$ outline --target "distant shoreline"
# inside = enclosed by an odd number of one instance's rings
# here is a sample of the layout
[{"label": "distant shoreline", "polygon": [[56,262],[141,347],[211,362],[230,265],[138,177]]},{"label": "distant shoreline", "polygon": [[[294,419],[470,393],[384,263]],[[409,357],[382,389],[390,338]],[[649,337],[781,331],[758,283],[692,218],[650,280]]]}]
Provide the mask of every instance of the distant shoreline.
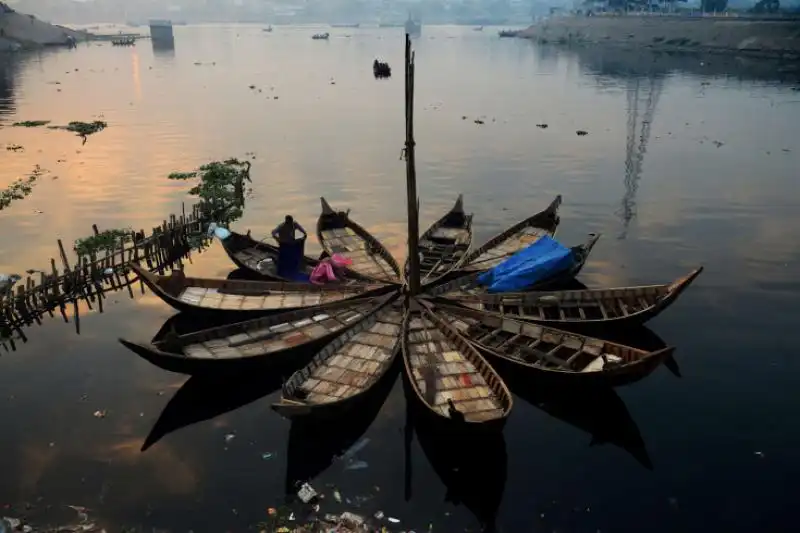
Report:
[{"label": "distant shoreline", "polygon": [[518,37],[531,39],[542,43],[592,45],[607,45],[646,48],[656,51],[739,54],[777,58],[800,59],[800,25],[797,20],[726,17],[612,16],[565,16],[551,18],[533,25],[519,33]]}]

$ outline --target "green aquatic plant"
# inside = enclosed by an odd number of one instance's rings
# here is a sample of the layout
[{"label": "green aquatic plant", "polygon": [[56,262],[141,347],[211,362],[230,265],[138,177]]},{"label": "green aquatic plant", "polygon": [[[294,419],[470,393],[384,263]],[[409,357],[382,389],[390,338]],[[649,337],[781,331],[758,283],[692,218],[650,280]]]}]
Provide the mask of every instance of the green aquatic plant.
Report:
[{"label": "green aquatic plant", "polygon": [[90,123],[75,121],[68,124],[64,129],[74,132],[81,136],[87,136],[96,133],[105,129],[108,125],[105,121],[94,121]]},{"label": "green aquatic plant", "polygon": [[16,122],[11,126],[18,127],[29,127],[27,128],[46,126],[44,125],[50,124],[51,120],[35,120],[33,121],[26,121]]},{"label": "green aquatic plant", "polygon": [[198,183],[189,190],[190,195],[197,196],[200,200],[200,208],[203,215],[213,218],[217,222],[229,223],[241,217],[243,212],[245,194],[244,181],[251,182],[249,172],[252,165],[247,161],[241,161],[235,158],[231,158],[224,161],[215,161],[205,164],[194,171],[186,172],[172,172],[167,179],[176,180],[188,180],[197,179]]},{"label": "green aquatic plant", "polygon": [[116,228],[103,231],[89,237],[75,240],[74,249],[80,256],[90,255],[99,251],[105,251],[110,252],[119,249],[121,245],[132,241],[132,228]]},{"label": "green aquatic plant", "polygon": [[2,210],[10,205],[13,201],[23,199],[32,193],[33,188],[38,180],[45,171],[37,164],[32,173],[27,177],[18,179],[13,182],[4,189],[0,191],[0,210]]}]

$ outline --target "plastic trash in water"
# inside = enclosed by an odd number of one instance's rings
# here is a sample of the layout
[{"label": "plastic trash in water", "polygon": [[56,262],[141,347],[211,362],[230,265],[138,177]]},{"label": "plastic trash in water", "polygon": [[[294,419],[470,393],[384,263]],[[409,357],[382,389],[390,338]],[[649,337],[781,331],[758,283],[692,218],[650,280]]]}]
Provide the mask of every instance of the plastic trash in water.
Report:
[{"label": "plastic trash in water", "polygon": [[109,268],[104,269],[103,274],[107,276],[109,276],[114,274],[114,269],[109,267]]},{"label": "plastic trash in water", "polygon": [[356,454],[362,450],[369,444],[370,440],[369,438],[365,437],[353,445],[342,454],[341,459],[346,461],[354,458]]},{"label": "plastic trash in water", "polygon": [[369,466],[367,462],[365,461],[360,460],[358,461],[354,461],[349,464],[345,467],[345,470],[356,470],[365,469]]},{"label": "plastic trash in water", "polygon": [[221,240],[224,240],[230,236],[231,232],[226,228],[219,226],[216,222],[211,222],[208,227],[207,234],[210,236],[214,235]]},{"label": "plastic trash in water", "polygon": [[392,517],[388,517],[388,521],[395,524],[400,523],[400,520],[396,518]]},{"label": "plastic trash in water", "polygon": [[303,483],[297,493],[298,497],[300,498],[303,503],[308,503],[318,495],[317,491],[307,483]]},{"label": "plastic trash in water", "polygon": [[225,435],[224,439],[226,443],[229,443],[235,438],[235,434],[234,433],[230,433]]},{"label": "plastic trash in water", "polygon": [[384,517],[385,516],[383,512],[382,511],[378,511],[374,514],[374,518],[378,520],[382,520]]},{"label": "plastic trash in water", "polygon": [[262,457],[263,460],[269,460],[273,458],[274,456],[275,455],[271,452],[264,452],[261,457]]},{"label": "plastic trash in water", "polygon": [[364,525],[365,520],[362,516],[349,512],[343,512],[340,516],[340,520],[345,523],[349,527],[355,529],[359,528]]},{"label": "plastic trash in water", "polygon": [[339,489],[334,489],[333,494],[334,499],[339,503],[343,502],[342,501],[341,493],[337,490]]}]

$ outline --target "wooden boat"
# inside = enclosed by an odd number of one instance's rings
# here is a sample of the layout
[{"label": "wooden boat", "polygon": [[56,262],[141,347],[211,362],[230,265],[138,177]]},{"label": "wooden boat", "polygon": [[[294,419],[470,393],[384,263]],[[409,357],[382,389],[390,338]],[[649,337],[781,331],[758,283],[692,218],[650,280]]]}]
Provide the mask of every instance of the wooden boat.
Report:
[{"label": "wooden boat", "polygon": [[329,304],[211,328],[183,335],[168,331],[161,337],[154,338],[150,343],[137,343],[120,338],[121,343],[148,361],[166,370],[189,374],[200,374],[236,371],[244,371],[254,366],[283,364],[289,356],[301,351],[308,353],[310,358],[314,351],[374,312],[386,297],[336,302]]},{"label": "wooden boat", "polygon": [[470,343],[418,301],[414,300],[404,319],[401,345],[408,386],[427,412],[442,421],[447,421],[455,427],[502,427],[513,405],[512,396],[502,379]]},{"label": "wooden boat", "polygon": [[374,296],[392,287],[378,284],[318,285],[303,283],[275,282],[186,277],[179,269],[168,276],[155,275],[135,263],[131,263],[131,268],[148,287],[165,302],[179,311],[192,314],[218,315],[244,319],[285,311],[370,295]]},{"label": "wooden boat", "polygon": [[516,37],[517,37],[520,32],[521,31],[515,30],[502,30],[498,32],[499,37],[503,38]]},{"label": "wooden boat", "polygon": [[[565,270],[557,272],[546,278],[541,280],[526,288],[526,290],[542,290],[549,287],[558,286],[568,282],[576,277],[585,265],[600,235],[591,233],[585,243],[571,248],[574,259],[571,267]],[[486,294],[485,287],[477,285],[477,279],[484,271],[477,271],[467,272],[462,271],[452,274],[455,279],[450,280],[426,291],[427,296],[437,296],[457,292],[463,292],[467,294]]]},{"label": "wooden boat", "polygon": [[364,398],[389,370],[392,366],[400,349],[400,334],[403,316],[402,302],[387,300],[384,306],[354,327],[335,339],[318,353],[307,366],[293,374],[284,385],[281,400],[272,405],[273,409],[283,416],[290,418],[307,415],[326,417],[336,413],[340,414]]},{"label": "wooden boat", "polygon": [[354,263],[348,268],[364,278],[391,283],[400,283],[400,269],[396,261],[380,242],[365,229],[350,219],[348,213],[334,211],[325,199],[321,198],[322,211],[317,224],[317,233],[318,239],[325,251],[331,255],[339,254],[350,259]]},{"label": "wooden boat", "polygon": [[[230,236],[220,241],[227,254],[237,267],[248,271],[267,279],[288,281],[277,274],[278,247],[252,238],[250,232],[243,234],[231,231]],[[301,262],[301,271],[309,275],[319,261],[305,256]]]},{"label": "wooden boat", "polygon": [[700,267],[668,284],[597,289],[573,290],[546,292],[528,292],[495,294],[479,293],[473,290],[456,290],[444,293],[443,297],[467,307],[516,319],[560,326],[627,326],[638,326],[655,317],[677,300],[680,295],[702,271]]},{"label": "wooden boat", "polygon": [[460,194],[453,208],[426,230],[419,239],[420,261],[420,273],[422,283],[434,281],[451,270],[463,260],[471,245],[473,236],[472,229],[472,214],[465,214],[463,206],[463,198]]},{"label": "wooden boat", "polygon": [[558,209],[563,199],[559,194],[545,210],[523,220],[488,241],[482,246],[466,255],[458,268],[467,272],[484,271],[494,267],[521,249],[532,244],[545,235],[553,236],[559,222]]},{"label": "wooden boat", "polygon": [[563,385],[598,386],[620,386],[640,380],[648,375],[675,351],[672,346],[655,351],[647,351],[578,334],[499,316],[494,314],[437,302],[436,313],[468,340],[483,351],[498,360],[530,371],[540,377],[556,381]]}]

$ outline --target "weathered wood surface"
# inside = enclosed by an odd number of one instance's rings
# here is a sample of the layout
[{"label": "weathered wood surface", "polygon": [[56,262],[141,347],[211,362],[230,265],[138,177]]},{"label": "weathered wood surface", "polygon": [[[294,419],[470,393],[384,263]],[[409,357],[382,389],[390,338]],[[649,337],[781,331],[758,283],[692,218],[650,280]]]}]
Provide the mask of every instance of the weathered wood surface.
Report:
[{"label": "weathered wood surface", "polygon": [[373,387],[389,369],[397,352],[403,315],[402,302],[397,302],[379,311],[327,346],[305,367],[291,376],[284,388],[284,399],[313,406],[322,404],[339,402],[359,395]]},{"label": "weathered wood surface", "polygon": [[454,330],[445,325],[426,309],[420,309],[406,317],[404,336],[404,359],[411,383],[420,399],[436,414],[443,417],[453,419],[463,416],[465,422],[484,422],[505,418],[511,406],[510,394],[499,376],[468,342]]}]

